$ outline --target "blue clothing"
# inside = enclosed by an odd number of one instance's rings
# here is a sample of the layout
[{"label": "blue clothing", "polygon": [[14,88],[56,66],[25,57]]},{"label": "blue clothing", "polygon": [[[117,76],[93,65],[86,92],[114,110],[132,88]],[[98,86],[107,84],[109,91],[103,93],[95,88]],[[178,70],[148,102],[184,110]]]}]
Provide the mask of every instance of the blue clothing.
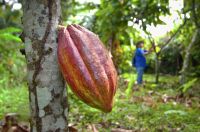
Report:
[{"label": "blue clothing", "polygon": [[147,51],[140,48],[137,48],[135,52],[135,55],[133,59],[133,64],[137,69],[137,67],[141,67],[145,68],[146,66],[146,59],[144,55],[146,52],[147,54]]},{"label": "blue clothing", "polygon": [[133,65],[134,66],[136,67],[137,75],[137,84],[142,84],[143,80],[144,69],[145,69],[147,65],[146,66],[146,62],[145,53],[147,53],[147,51],[140,48],[137,48],[135,52],[135,54],[132,61]]},{"label": "blue clothing", "polygon": [[143,76],[144,70],[146,68],[142,67],[136,67],[137,75],[137,84],[142,84],[143,80]]}]

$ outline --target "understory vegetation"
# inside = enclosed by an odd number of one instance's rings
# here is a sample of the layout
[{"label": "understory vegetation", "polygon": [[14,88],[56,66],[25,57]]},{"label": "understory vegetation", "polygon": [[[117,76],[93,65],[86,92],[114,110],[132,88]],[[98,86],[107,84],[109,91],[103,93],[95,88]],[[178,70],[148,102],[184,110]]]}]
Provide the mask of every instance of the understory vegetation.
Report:
[{"label": "understory vegetation", "polygon": [[[154,76],[150,74],[145,75],[146,85],[143,87],[135,88],[134,84],[135,76],[134,72],[129,74],[122,74],[119,80],[118,89],[116,93],[113,109],[111,113],[104,113],[90,107],[83,103],[73,94],[68,87],[69,121],[69,126],[70,126],[80,131],[84,131],[86,132],[91,131],[95,128],[101,132],[108,132],[116,130],[145,131],[177,131],[192,132],[196,132],[200,130],[200,101],[199,96],[181,95],[177,85],[178,81],[178,77],[170,76],[161,76],[161,82],[157,85],[153,83]],[[29,118],[28,92],[26,84],[17,87],[2,89],[0,89],[0,120],[4,117],[6,113],[13,112],[19,114],[19,120],[24,122],[28,122]],[[200,86],[200,84],[196,84],[196,85]]]},{"label": "understory vegetation", "polygon": [[[58,21],[62,21],[62,25],[66,26],[70,24],[78,24],[85,27],[98,35],[111,55],[114,64],[119,76],[118,81],[118,86],[114,101],[113,111],[106,114],[81,102],[67,86],[67,97],[69,108],[68,122],[69,128],[83,132],[180,132],[200,132],[200,40],[200,0],[102,0],[96,1],[86,0],[82,1],[74,0],[61,0],[62,14],[62,18]],[[27,68],[25,52],[25,46],[23,36],[23,25],[21,19],[23,17],[22,0],[0,0],[0,132],[7,114],[15,115],[16,114],[20,125],[25,124],[29,129],[30,115],[29,94],[27,80]],[[147,64],[148,65],[144,76],[145,86],[135,86],[136,72],[132,65],[132,61],[136,48],[136,42],[144,40],[144,49],[149,49],[153,48],[152,53],[146,56]],[[41,21],[50,19],[40,17]],[[31,21],[30,24],[36,24]],[[41,0],[45,3],[47,1]]]}]

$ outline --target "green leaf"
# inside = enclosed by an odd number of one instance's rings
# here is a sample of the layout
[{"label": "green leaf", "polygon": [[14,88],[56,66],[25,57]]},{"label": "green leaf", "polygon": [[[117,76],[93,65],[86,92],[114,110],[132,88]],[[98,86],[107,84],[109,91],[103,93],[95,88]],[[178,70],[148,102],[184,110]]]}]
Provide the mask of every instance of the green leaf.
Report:
[{"label": "green leaf", "polygon": [[135,78],[132,76],[130,76],[130,78],[127,89],[126,89],[125,93],[128,98],[130,98],[132,90],[132,88],[134,84]]},{"label": "green leaf", "polygon": [[[22,40],[18,37],[14,35],[7,33],[3,33],[5,34],[0,34],[0,40],[4,42],[4,43],[10,41],[16,42],[20,43],[21,41]],[[2,43],[2,42],[1,41],[1,43]]]},{"label": "green leaf", "polygon": [[7,27],[9,28],[0,29],[0,34],[11,33],[18,33],[22,31],[21,29],[13,27]]},{"label": "green leaf", "polygon": [[185,84],[183,86],[182,92],[184,92],[185,93],[188,89],[192,87],[193,84],[194,86],[194,84],[197,80],[197,78],[195,78],[189,81]]}]

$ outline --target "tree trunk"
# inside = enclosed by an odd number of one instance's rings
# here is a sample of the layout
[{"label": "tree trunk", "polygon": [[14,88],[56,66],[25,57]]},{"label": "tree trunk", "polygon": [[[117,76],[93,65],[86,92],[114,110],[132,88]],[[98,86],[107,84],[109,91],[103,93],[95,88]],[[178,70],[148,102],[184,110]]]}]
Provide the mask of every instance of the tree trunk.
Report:
[{"label": "tree trunk", "polygon": [[116,34],[113,32],[111,36],[109,37],[108,44],[108,49],[111,54],[113,62],[115,66],[115,68],[116,68],[118,73],[120,73],[119,64],[119,60],[120,62],[119,58],[120,58],[116,50],[118,49],[116,48],[120,48],[120,44],[119,41],[116,40]]},{"label": "tree trunk", "polygon": [[155,55],[156,59],[155,57],[155,83],[158,84],[159,82],[159,74],[160,70],[159,72],[160,68],[159,58],[159,54],[157,52]]},{"label": "tree trunk", "polygon": [[23,21],[24,30],[25,48],[27,64],[27,74],[29,90],[30,111],[31,115],[31,123],[30,121],[31,128],[31,132],[62,132],[67,131],[67,115],[68,111],[65,84],[57,63],[57,42],[56,40],[57,36],[56,32],[60,17],[60,0],[23,0],[23,13],[24,13],[22,21]]},{"label": "tree trunk", "polygon": [[191,50],[195,43],[196,43],[197,39],[199,39],[200,33],[200,28],[197,28],[196,31],[195,31],[191,41],[188,47],[187,47],[185,56],[183,62],[182,71],[181,69],[180,83],[182,84],[186,83],[187,79],[188,73],[189,70],[188,70],[190,62],[190,54]]}]

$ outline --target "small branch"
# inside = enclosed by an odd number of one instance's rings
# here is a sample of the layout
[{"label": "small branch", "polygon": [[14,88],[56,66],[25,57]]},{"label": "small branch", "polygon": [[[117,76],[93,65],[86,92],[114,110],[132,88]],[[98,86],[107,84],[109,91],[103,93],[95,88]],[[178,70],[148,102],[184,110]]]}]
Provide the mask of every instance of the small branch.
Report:
[{"label": "small branch", "polygon": [[182,25],[180,25],[176,32],[171,36],[168,40],[161,48],[159,52],[161,52],[165,46],[166,46],[172,41],[170,40],[174,40],[173,39],[180,31],[185,25],[187,21],[186,16],[184,17],[184,21]]},{"label": "small branch", "polygon": [[158,55],[162,52],[163,48],[169,44],[173,39],[180,31],[185,25],[187,21],[186,14],[184,14],[184,20],[183,24],[181,24],[175,33],[169,38],[165,44],[161,47],[159,52],[156,52],[155,42],[154,39],[148,31],[144,30],[145,32],[148,36],[148,38],[152,45],[154,49],[154,52]]},{"label": "small branch", "polygon": [[155,45],[155,41],[151,34],[149,32],[145,31],[148,36],[148,38],[152,46],[155,53],[156,54],[157,54]]}]

